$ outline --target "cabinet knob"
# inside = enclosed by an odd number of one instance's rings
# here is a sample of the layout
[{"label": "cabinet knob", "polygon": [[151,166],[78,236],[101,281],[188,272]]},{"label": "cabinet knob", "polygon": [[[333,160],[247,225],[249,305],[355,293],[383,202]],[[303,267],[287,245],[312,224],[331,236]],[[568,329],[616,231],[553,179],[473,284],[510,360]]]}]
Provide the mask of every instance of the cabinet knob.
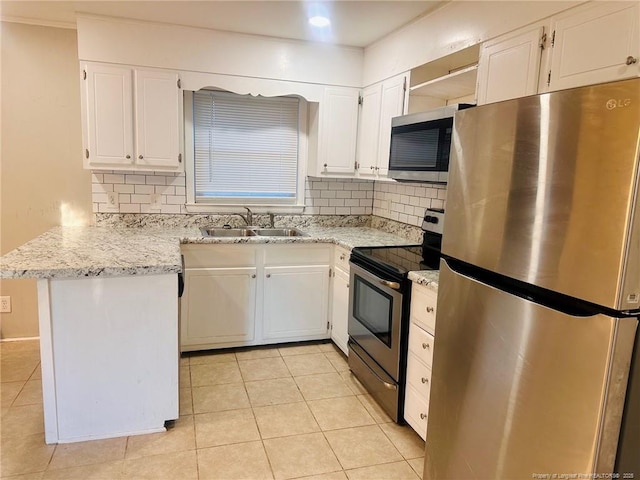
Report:
[{"label": "cabinet knob", "polygon": [[421,380],[422,383],[424,384],[428,383],[429,379],[428,381],[428,378],[422,377]]},{"label": "cabinet knob", "polygon": [[339,258],[341,259],[339,260],[345,260],[346,257],[345,254],[341,254]]},{"label": "cabinet knob", "polygon": [[631,65],[637,63],[638,59],[637,58],[632,56],[628,56],[626,59],[626,65]]},{"label": "cabinet knob", "polygon": [[431,346],[427,343],[422,343],[423,350],[424,349],[429,349],[430,347]]},{"label": "cabinet knob", "polygon": [[131,155],[127,154],[126,157],[126,159],[130,159],[131,157]]},{"label": "cabinet knob", "polygon": [[423,420],[427,418],[427,415],[423,413],[420,413],[420,418]]},{"label": "cabinet knob", "polygon": [[426,310],[428,313],[432,313],[434,310],[434,308],[430,306],[428,306],[427,305]]},{"label": "cabinet knob", "polygon": [[142,160],[143,159],[143,155],[139,155],[138,158],[138,159]]},{"label": "cabinet knob", "polygon": [[371,166],[370,169],[373,170],[376,168],[373,166]]},{"label": "cabinet knob", "polygon": [[266,274],[266,278],[270,278],[271,276],[271,274]]},{"label": "cabinet knob", "polygon": [[325,169],[328,167],[328,164],[326,163],[323,165]]},{"label": "cabinet knob", "polygon": [[256,274],[252,274],[251,277],[252,278],[256,278]]}]

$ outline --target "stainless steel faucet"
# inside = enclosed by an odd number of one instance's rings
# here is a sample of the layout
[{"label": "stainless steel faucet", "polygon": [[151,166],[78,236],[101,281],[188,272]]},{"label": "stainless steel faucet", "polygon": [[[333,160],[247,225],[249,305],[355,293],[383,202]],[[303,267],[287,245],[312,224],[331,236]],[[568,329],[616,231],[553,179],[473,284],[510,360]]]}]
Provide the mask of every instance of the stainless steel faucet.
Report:
[{"label": "stainless steel faucet", "polygon": [[247,226],[253,226],[253,212],[247,207],[242,207],[247,210],[247,214],[245,215],[239,213],[233,214],[239,216],[243,219]]}]

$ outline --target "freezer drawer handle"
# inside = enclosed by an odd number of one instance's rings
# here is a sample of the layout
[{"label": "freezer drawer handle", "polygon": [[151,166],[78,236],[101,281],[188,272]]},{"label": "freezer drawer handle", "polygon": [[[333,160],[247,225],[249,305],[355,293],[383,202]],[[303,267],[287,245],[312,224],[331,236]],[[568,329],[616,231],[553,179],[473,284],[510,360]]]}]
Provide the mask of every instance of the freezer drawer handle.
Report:
[{"label": "freezer drawer handle", "polygon": [[379,283],[385,286],[396,290],[400,290],[401,287],[399,283],[397,282],[393,282],[385,280],[380,280]]},{"label": "freezer drawer handle", "polygon": [[428,382],[428,378],[422,377],[421,380],[423,384],[429,383]]},{"label": "freezer drawer handle", "polygon": [[427,418],[427,415],[423,413],[420,413],[420,418],[423,420]]},{"label": "freezer drawer handle", "polygon": [[434,308],[430,306],[428,306],[427,305],[426,310],[428,313],[432,313],[434,310]]},{"label": "freezer drawer handle", "polygon": [[430,348],[430,344],[426,343],[423,343],[422,345],[423,349],[427,349]]}]

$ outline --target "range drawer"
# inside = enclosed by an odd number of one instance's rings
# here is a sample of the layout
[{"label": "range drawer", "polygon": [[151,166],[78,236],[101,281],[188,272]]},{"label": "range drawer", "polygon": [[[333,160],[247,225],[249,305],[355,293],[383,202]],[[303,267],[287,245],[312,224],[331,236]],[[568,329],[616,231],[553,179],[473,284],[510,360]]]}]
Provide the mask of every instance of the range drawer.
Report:
[{"label": "range drawer", "polygon": [[416,391],[410,385],[406,388],[404,408],[404,417],[407,422],[420,436],[424,440],[426,440],[427,425],[428,417],[428,403],[424,401]]},{"label": "range drawer", "polygon": [[414,283],[412,287],[411,308],[410,313],[412,323],[417,323],[424,329],[433,335],[435,332],[436,312],[437,293],[421,285]]},{"label": "range drawer", "polygon": [[409,351],[413,354],[428,367],[431,368],[433,361],[433,357],[434,337],[430,334],[412,322],[409,328]]},{"label": "range drawer", "polygon": [[423,400],[428,403],[429,402],[431,379],[431,369],[427,366],[413,353],[409,351],[407,362],[407,384],[412,386]]},{"label": "range drawer", "polygon": [[342,270],[347,273],[349,272],[349,263],[350,253],[347,249],[340,247],[336,246],[334,249],[334,267]]}]

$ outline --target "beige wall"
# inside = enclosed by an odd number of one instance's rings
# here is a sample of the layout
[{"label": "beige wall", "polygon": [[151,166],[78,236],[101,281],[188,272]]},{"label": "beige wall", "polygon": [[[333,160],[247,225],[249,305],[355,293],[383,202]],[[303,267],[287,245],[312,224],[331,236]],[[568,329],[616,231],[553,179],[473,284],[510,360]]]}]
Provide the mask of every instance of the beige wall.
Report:
[{"label": "beige wall", "polygon": [[[90,172],[83,170],[81,154],[80,93],[76,30],[71,30],[1,22],[1,104],[0,213],[0,254],[4,254],[56,225],[79,223],[86,224],[92,221],[91,186]],[[0,286],[1,294],[11,296],[12,314],[1,314],[1,338],[38,336],[35,280],[4,280]]]}]

